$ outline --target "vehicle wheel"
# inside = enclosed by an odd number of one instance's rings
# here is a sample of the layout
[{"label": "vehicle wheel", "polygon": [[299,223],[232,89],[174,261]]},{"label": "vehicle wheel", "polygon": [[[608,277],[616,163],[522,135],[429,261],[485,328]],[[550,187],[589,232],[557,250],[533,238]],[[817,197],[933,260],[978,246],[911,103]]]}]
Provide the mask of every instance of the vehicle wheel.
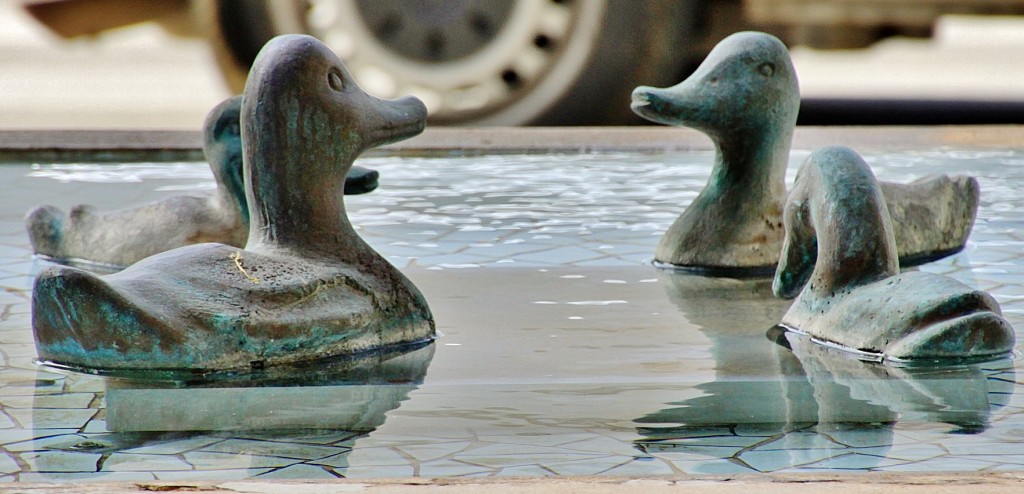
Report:
[{"label": "vehicle wheel", "polygon": [[407,94],[417,95],[429,107],[431,123],[471,125],[549,125],[624,124],[638,121],[629,109],[630,92],[637,84],[664,85],[679,81],[681,70],[692,57],[688,42],[692,37],[696,9],[694,0],[459,0],[409,2],[404,0],[308,0],[304,6],[278,1],[219,0],[214,11],[215,45],[229,81],[238,89],[244,84],[244,74],[261,46],[275,34],[303,31],[319,38],[338,53],[365,91],[387,99]]}]

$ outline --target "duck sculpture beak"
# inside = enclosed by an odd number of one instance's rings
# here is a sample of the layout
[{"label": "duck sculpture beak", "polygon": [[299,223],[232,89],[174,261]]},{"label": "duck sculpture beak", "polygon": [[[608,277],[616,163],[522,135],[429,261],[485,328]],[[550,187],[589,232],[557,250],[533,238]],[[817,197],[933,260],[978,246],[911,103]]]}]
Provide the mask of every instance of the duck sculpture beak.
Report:
[{"label": "duck sculpture beak", "polygon": [[367,148],[375,147],[397,142],[422,133],[426,124],[427,110],[422,101],[415,97],[411,96],[390,100],[381,99],[369,96],[374,109],[365,113],[368,132],[365,143]]},{"label": "duck sculpture beak", "polygon": [[686,125],[693,126],[701,107],[695,103],[698,99],[692,83],[687,80],[670,88],[659,88],[647,86],[638,86],[632,93],[631,109],[639,116],[656,123],[674,126]]},{"label": "duck sculpture beak", "polygon": [[[671,126],[683,126],[693,128],[713,137],[721,135],[743,125],[739,113],[731,110],[735,103],[728,99],[730,91],[723,91],[720,82],[714,72],[706,70],[698,70],[687,79],[673,86],[666,88],[639,86],[633,90],[631,109],[639,116],[653,122]],[[733,97],[744,97],[733,92]]]},{"label": "duck sculpture beak", "polygon": [[631,109],[641,117],[660,124],[690,127],[703,132],[714,138],[745,133],[745,137],[772,136],[787,132],[794,126],[799,105],[799,89],[797,80],[784,43],[765,33],[743,32],[729,36],[717,45],[689,77],[674,86],[663,88],[640,86],[633,91]]}]

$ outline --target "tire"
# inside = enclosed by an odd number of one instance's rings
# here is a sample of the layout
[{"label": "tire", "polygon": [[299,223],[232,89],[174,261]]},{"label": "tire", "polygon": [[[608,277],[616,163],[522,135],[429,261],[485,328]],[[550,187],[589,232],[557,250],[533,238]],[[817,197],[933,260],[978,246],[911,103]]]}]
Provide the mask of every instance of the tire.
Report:
[{"label": "tire", "polygon": [[636,85],[666,85],[676,82],[692,56],[688,41],[693,39],[696,13],[695,0],[470,0],[408,3],[403,0],[310,0],[305,8],[278,1],[221,0],[214,5],[212,39],[224,74],[234,89],[241,91],[245,74],[262,45],[277,33],[304,32],[318,37],[338,53],[366,91],[386,99],[412,93],[426,102],[433,125],[606,125],[639,123],[629,108],[630,93]]}]

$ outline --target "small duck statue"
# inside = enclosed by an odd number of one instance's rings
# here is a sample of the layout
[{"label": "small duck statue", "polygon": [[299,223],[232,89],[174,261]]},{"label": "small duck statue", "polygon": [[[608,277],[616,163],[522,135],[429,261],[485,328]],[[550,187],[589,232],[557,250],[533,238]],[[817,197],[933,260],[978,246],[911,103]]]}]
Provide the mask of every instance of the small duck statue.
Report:
[{"label": "small duck statue", "polygon": [[384,101],[362,92],[338,57],[320,41],[307,35],[283,35],[270,40],[256,57],[247,82],[240,116],[246,196],[250,221],[244,250],[220,243],[202,243],[170,250],[144,259],[115,274],[100,276],[73,267],[51,266],[40,273],[33,286],[32,321],[38,356],[44,362],[96,371],[194,370],[199,372],[263,368],[420,344],[434,338],[434,321],[425,299],[411,282],[359,237],[346,215],[341,187],[354,159],[367,149],[420,134],[425,125],[426,108],[416,97]]},{"label": "small duck statue", "polygon": [[[248,214],[242,174],[242,147],[239,132],[239,114],[242,104],[242,95],[229,97],[210,111],[204,125],[204,152],[215,178],[216,190],[211,193],[195,193],[180,195],[135,207],[103,213],[88,205],[76,205],[66,214],[57,207],[46,205],[33,209],[26,217],[26,225],[34,254],[58,262],[114,269],[121,269],[151,255],[182,246],[206,242],[216,242],[238,247],[243,246],[248,236]],[[345,180],[344,193],[350,195],[367,193],[377,188],[379,172],[354,165]]]},{"label": "small duck statue", "polygon": [[855,151],[838,145],[816,151],[802,164],[784,212],[785,234],[781,259],[773,281],[773,292],[779,297],[796,299],[782,319],[782,326],[807,334],[821,342],[888,360],[967,359],[997,358],[1011,353],[1015,340],[1014,330],[1001,314],[999,305],[989,294],[971,288],[950,277],[920,271],[900,273],[892,224],[881,190],[869,167]]},{"label": "small duck statue", "polygon": [[[786,198],[785,177],[800,101],[797,77],[785,45],[772,35],[758,32],[741,32],[729,36],[720,42],[690,77],[671,88],[636,87],[632,95],[632,108],[639,116],[662,124],[691,127],[710,136],[717,152],[708,184],[665,233],[655,251],[656,262],[708,275],[743,277],[771,275],[777,263],[782,239],[781,214]],[[979,187],[975,179],[964,176],[928,176],[908,184],[881,183],[895,226],[901,265],[910,266],[935,260],[962,250],[973,224],[978,204]]]}]

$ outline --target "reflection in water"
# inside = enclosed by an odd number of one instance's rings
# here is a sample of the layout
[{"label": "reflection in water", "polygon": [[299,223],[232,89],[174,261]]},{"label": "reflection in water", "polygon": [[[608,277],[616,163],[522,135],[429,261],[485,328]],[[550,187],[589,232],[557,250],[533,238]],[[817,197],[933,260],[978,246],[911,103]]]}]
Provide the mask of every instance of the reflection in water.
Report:
[{"label": "reflection in water", "polygon": [[785,374],[779,372],[774,349],[763,338],[764,328],[776,323],[788,307],[788,302],[774,298],[770,290],[770,280],[739,280],[695,276],[669,271],[660,271],[659,281],[687,320],[697,327],[711,342],[710,349],[715,371],[715,381],[696,386],[706,394],[679,404],[684,406],[652,414],[640,419],[639,423],[662,423],[707,424],[776,422],[775,418],[787,416],[786,401],[778,398],[786,393]]},{"label": "reflection in water", "polygon": [[[650,452],[667,451],[682,445],[688,452],[699,446],[721,444],[721,434],[741,434],[743,430],[757,430],[767,443],[794,431],[811,428],[824,432],[872,428],[873,453],[881,461],[883,451],[892,445],[892,424],[898,421],[943,422],[957,426],[956,432],[973,433],[986,429],[990,412],[989,387],[1005,381],[988,381],[978,365],[937,368],[901,368],[860,361],[849,354],[813,343],[808,339],[774,326],[789,304],[771,297],[769,280],[709,279],[669,272],[660,273],[661,282],[677,308],[711,340],[711,350],[715,365],[715,380],[697,386],[705,395],[672,403],[668,407],[635,420],[642,438],[635,443],[639,449]],[[730,461],[743,464],[745,450],[737,448]],[[808,460],[799,454],[790,459],[792,466]],[[1005,388],[994,392],[1012,392],[1011,384]]]},{"label": "reflection in water", "polygon": [[435,351],[433,343],[296,368],[277,367],[245,374],[206,376],[200,381],[169,380],[165,374],[149,378],[98,377],[72,372],[59,379],[36,379],[31,415],[19,421],[46,433],[46,444],[36,443],[20,455],[28,466],[17,475],[19,480],[58,481],[201,478],[214,473],[216,478],[243,478],[264,475],[292,477],[344,477],[354,442],[383,424],[388,413],[398,407],[423,381]]},{"label": "reflection in water", "polygon": [[407,353],[376,354],[335,363],[331,366],[301,369],[297,374],[284,374],[279,368],[269,374],[186,385],[165,382],[116,379],[107,379],[106,405],[107,427],[115,432],[327,429],[368,432],[383,423],[387,412],[396,408],[421,384],[434,353],[434,345],[430,344]]},{"label": "reflection in water", "polygon": [[[988,381],[978,365],[899,367],[862,361],[845,352],[815,343],[808,337],[774,327],[768,331],[768,337],[778,343],[780,353],[785,353],[787,349],[799,360],[807,379],[814,389],[819,411],[819,423],[907,421],[912,422],[941,422],[957,426],[959,433],[976,433],[984,431],[988,426],[990,407],[989,392],[1012,393],[1012,387],[1000,380]],[[870,409],[875,415],[856,413],[859,408]],[[1007,389],[989,389],[1003,384]],[[848,396],[848,399],[836,399],[835,396]]]}]

